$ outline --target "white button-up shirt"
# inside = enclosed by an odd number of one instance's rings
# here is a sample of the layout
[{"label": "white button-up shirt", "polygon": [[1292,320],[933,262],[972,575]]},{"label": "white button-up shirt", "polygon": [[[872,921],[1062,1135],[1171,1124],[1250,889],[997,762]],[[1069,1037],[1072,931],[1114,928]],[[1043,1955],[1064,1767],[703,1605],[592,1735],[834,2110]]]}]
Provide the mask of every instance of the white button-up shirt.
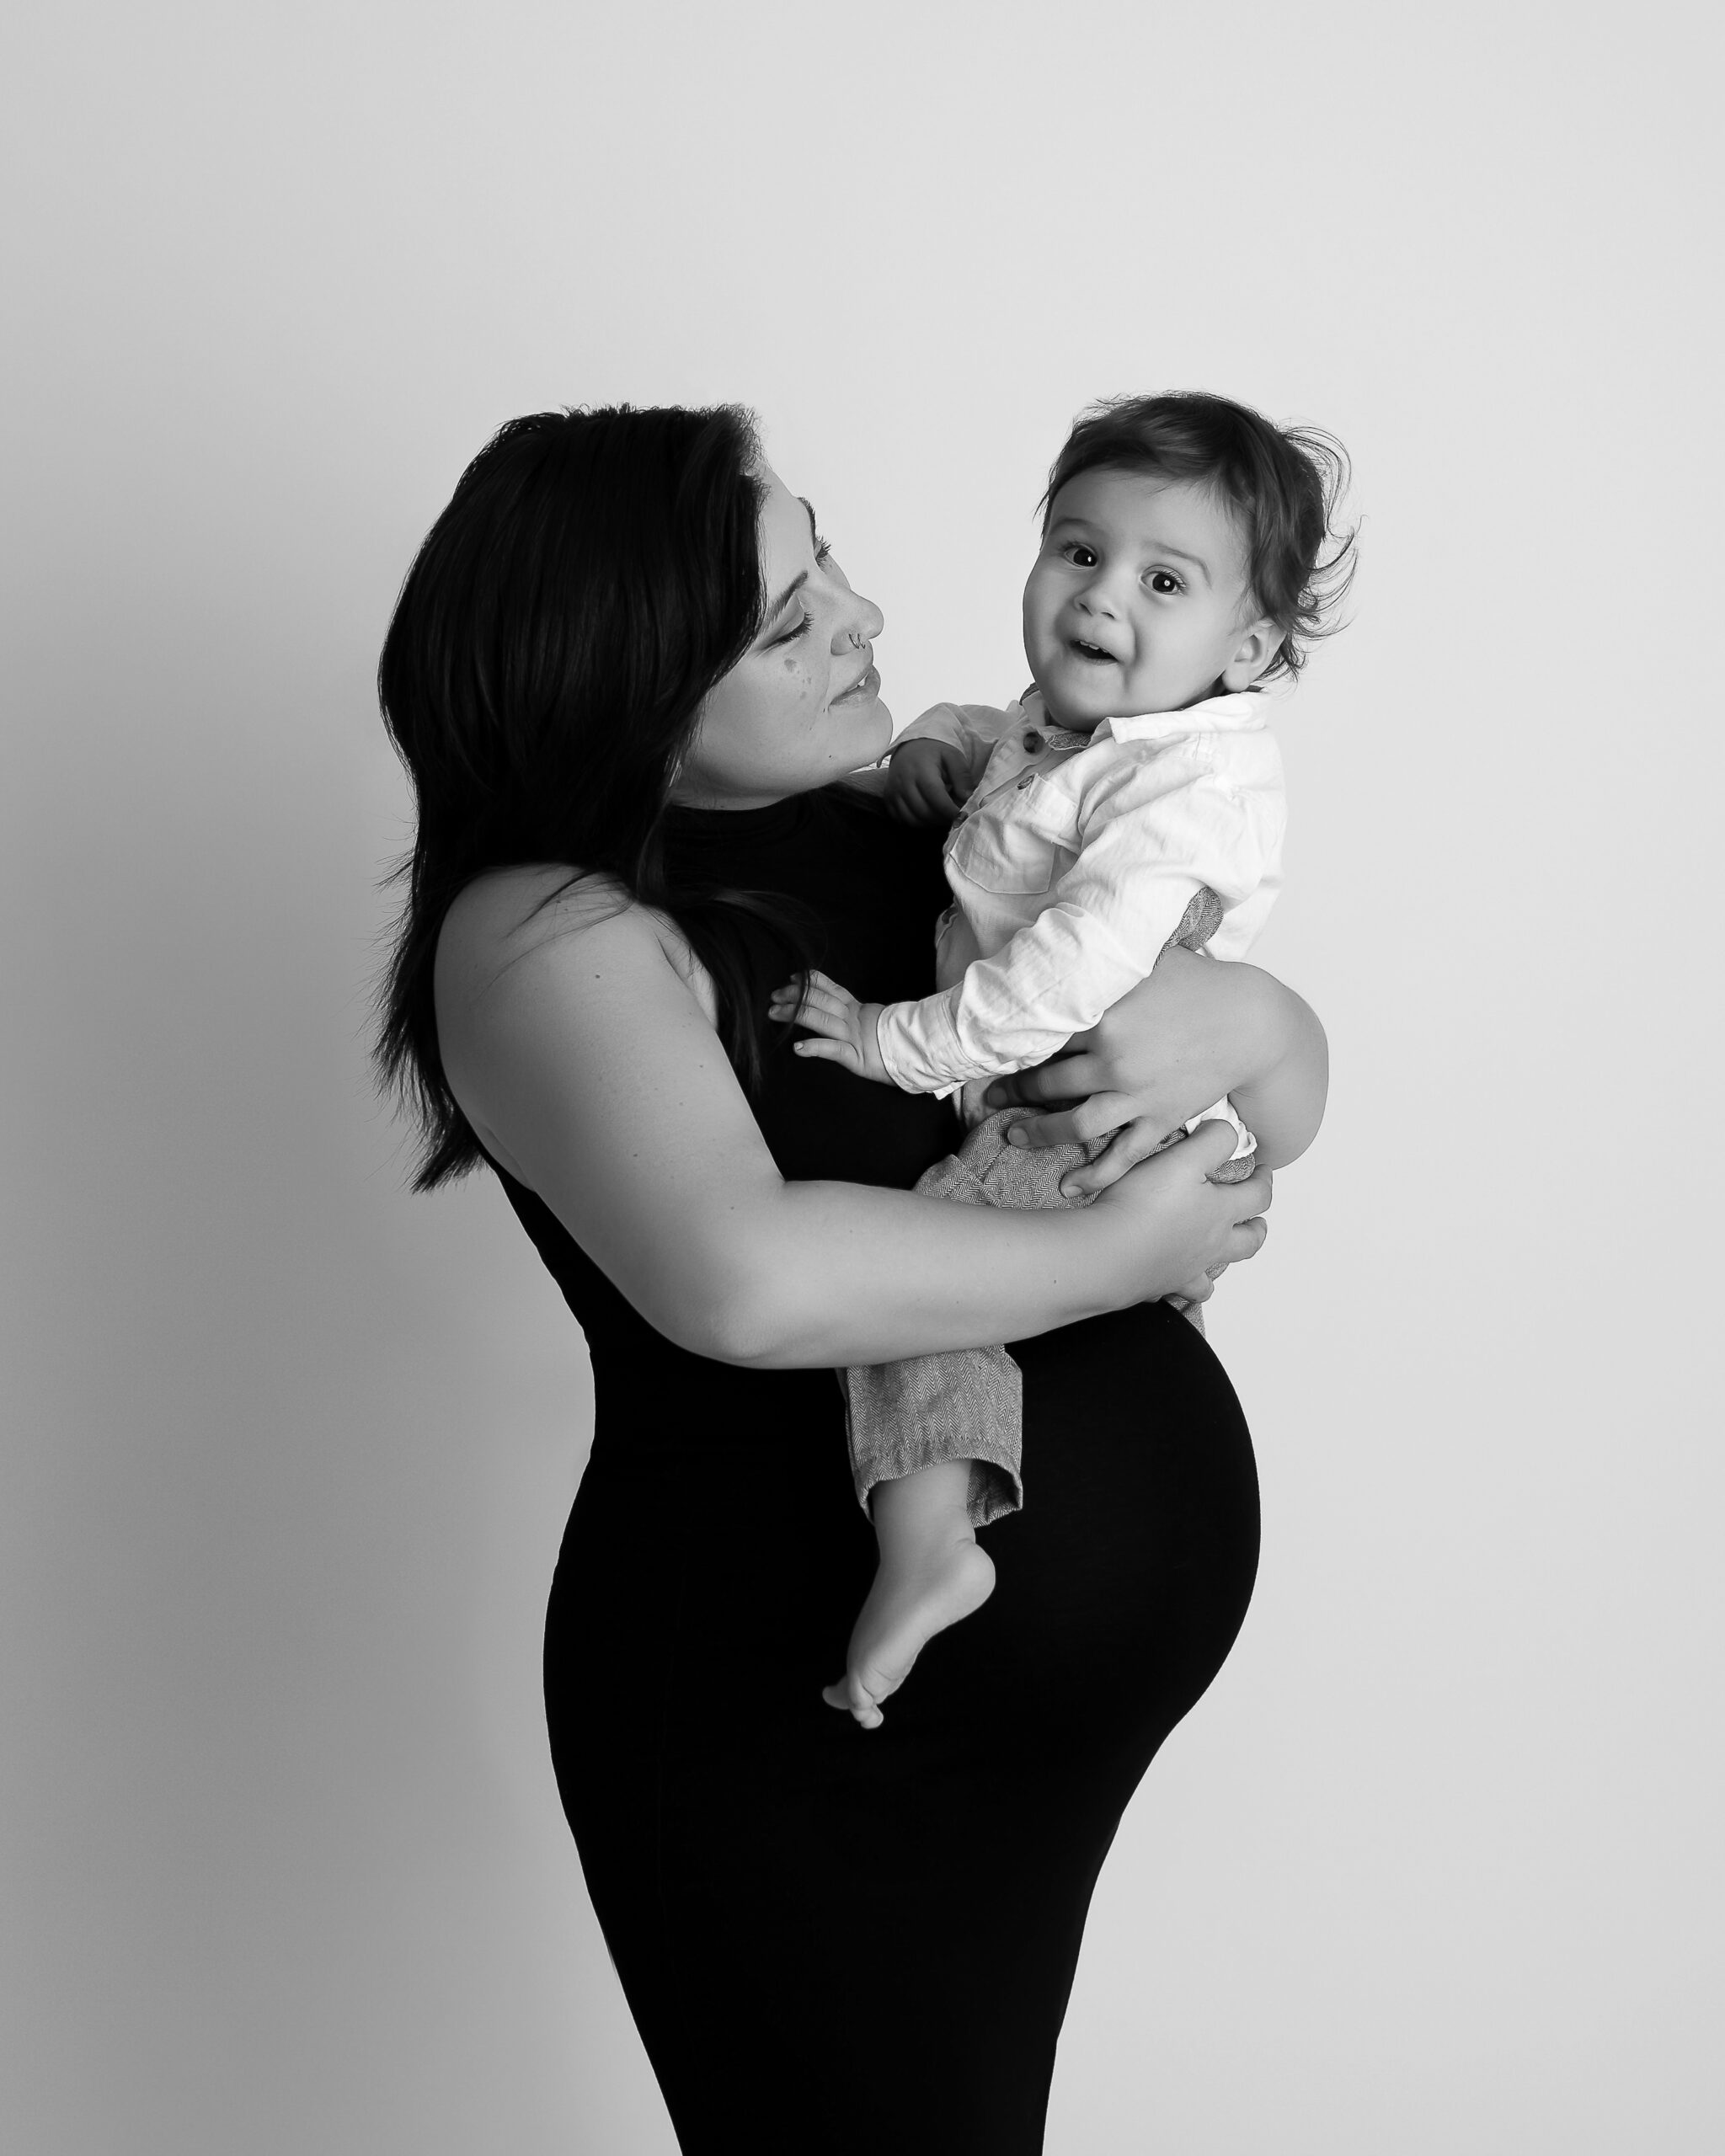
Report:
[{"label": "white button-up shirt", "polygon": [[887,1006],[879,1022],[879,1049],[894,1081],[905,1090],[948,1094],[967,1082],[1007,1074],[1046,1059],[1147,975],[1200,886],[1209,886],[1226,911],[1208,948],[1219,958],[1242,958],[1265,921],[1279,887],[1286,808],[1279,751],[1264,722],[1277,699],[1260,691],[1227,695],[1173,712],[1103,721],[1089,737],[1052,725],[1035,691],[1004,710],[977,705],[937,705],[900,737],[948,742],[964,750],[971,792],[946,844],[945,867],[955,902],[940,924],[936,995]]}]

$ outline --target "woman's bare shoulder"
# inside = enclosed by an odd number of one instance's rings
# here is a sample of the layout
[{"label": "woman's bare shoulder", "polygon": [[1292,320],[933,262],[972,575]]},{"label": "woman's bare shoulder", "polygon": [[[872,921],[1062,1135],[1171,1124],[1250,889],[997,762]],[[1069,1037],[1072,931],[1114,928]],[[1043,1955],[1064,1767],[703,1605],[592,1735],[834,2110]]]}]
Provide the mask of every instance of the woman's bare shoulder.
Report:
[{"label": "woman's bare shoulder", "polygon": [[435,990],[441,1017],[476,1005],[507,979],[530,979],[572,967],[590,970],[596,962],[608,973],[661,977],[667,966],[703,1001],[704,974],[673,924],[637,901],[611,878],[553,864],[533,864],[491,871],[465,885],[447,911],[440,937],[435,967]]},{"label": "woman's bare shoulder", "polygon": [[539,1192],[568,1224],[587,1218],[585,1189],[595,1159],[622,1142],[617,1134],[653,1107],[654,1086],[642,1074],[676,1074],[686,1093],[691,1075],[722,1069],[729,1091],[735,1083],[714,1033],[713,1006],[699,969],[673,926],[613,883],[549,865],[492,871],[464,888],[450,907],[440,938],[433,979],[439,1045],[446,1079],[485,1150],[518,1181]]}]

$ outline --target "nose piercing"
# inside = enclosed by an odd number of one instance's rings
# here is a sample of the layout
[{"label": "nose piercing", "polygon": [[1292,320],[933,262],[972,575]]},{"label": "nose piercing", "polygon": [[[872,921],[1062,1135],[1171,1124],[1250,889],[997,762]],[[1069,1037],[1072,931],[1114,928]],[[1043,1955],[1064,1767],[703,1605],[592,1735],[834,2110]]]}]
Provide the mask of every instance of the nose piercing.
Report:
[{"label": "nose piercing", "polygon": [[849,632],[849,639],[852,649],[861,650],[866,648],[867,639],[853,631]]}]

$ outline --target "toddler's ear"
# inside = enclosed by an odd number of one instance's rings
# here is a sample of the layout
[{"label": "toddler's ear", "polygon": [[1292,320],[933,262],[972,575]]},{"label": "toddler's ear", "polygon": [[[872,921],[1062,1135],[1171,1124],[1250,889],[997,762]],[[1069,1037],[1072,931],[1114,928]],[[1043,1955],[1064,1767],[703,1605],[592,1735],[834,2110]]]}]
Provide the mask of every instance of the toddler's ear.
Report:
[{"label": "toddler's ear", "polygon": [[1283,641],[1283,632],[1274,622],[1262,616],[1242,632],[1233,654],[1220,676],[1223,687],[1232,694],[1250,686],[1271,664]]}]

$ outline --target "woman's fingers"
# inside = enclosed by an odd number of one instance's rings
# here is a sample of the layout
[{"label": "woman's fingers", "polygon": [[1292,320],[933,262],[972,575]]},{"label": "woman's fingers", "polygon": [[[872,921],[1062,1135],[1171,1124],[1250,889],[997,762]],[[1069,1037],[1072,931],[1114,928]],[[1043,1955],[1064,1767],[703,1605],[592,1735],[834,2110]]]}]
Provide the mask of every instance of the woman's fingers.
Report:
[{"label": "woman's fingers", "polygon": [[1247,1262],[1255,1257],[1262,1247],[1268,1233],[1268,1222],[1260,1215],[1238,1223],[1229,1231],[1228,1246],[1220,1269],[1225,1270],[1229,1263]]},{"label": "woman's fingers", "polygon": [[1032,1149],[1071,1143],[1086,1144],[1107,1135],[1133,1118],[1135,1105],[1126,1095],[1097,1092],[1066,1108],[1025,1118],[1009,1128],[1009,1143]]},{"label": "woman's fingers", "polygon": [[[991,1108],[1015,1106],[1040,1107],[1073,1102],[1098,1089],[1101,1078],[1094,1059],[1085,1054],[1057,1059],[996,1081],[986,1091],[986,1104]],[[1043,1139],[1043,1143],[1067,1141]]]},{"label": "woman's fingers", "polygon": [[[1210,1268],[1212,1278],[1218,1277],[1229,1263],[1247,1261],[1257,1255],[1267,1236],[1268,1224],[1264,1215],[1273,1201],[1273,1175],[1266,1168],[1242,1183],[1213,1186],[1233,1198],[1238,1207],[1235,1224],[1229,1230],[1222,1257]],[[1200,1132],[1213,1126],[1200,1126]]]},{"label": "woman's fingers", "polygon": [[1167,1134],[1149,1119],[1137,1117],[1119,1129],[1107,1149],[1092,1161],[1070,1172],[1060,1186],[1063,1195],[1070,1198],[1093,1194],[1117,1182],[1135,1165],[1163,1148]]},{"label": "woman's fingers", "polygon": [[1259,1216],[1267,1212],[1273,1202],[1274,1180],[1272,1171],[1261,1167],[1247,1181],[1233,1185],[1223,1184],[1216,1187],[1229,1192],[1238,1202],[1237,1219],[1242,1220]]},{"label": "woman's fingers", "polygon": [[[1232,1125],[1218,1117],[1199,1123],[1183,1141],[1196,1150],[1186,1158],[1200,1165],[1206,1177],[1232,1157],[1238,1135]],[[1247,1182],[1231,1187],[1242,1195],[1250,1187]],[[1257,1209],[1243,1203],[1240,1209],[1240,1218]]]}]

